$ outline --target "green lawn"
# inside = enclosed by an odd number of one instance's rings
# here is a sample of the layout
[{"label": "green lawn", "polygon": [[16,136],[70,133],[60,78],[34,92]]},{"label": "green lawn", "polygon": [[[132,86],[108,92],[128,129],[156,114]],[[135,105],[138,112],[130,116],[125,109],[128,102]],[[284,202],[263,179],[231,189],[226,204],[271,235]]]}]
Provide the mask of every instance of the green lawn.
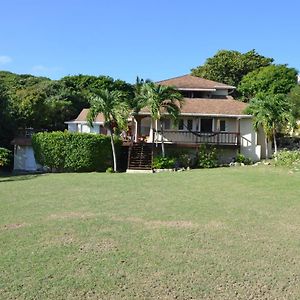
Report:
[{"label": "green lawn", "polygon": [[223,168],[208,170],[195,170],[187,172],[148,174],[55,174],[0,177],[0,299],[249,299],[299,299],[300,291],[300,173],[292,173],[287,170],[270,167]]}]

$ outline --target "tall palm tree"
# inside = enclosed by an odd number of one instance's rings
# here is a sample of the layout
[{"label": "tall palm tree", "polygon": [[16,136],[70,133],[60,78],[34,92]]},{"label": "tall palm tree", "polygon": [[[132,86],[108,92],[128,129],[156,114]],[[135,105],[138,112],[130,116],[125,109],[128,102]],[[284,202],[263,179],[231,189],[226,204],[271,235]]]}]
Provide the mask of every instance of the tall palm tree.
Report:
[{"label": "tall palm tree", "polygon": [[293,123],[292,112],[292,107],[290,103],[286,101],[285,96],[280,94],[272,95],[267,95],[261,93],[251,100],[249,106],[245,111],[253,115],[253,122],[255,130],[259,130],[257,129],[261,126],[265,134],[266,157],[269,157],[268,147],[268,143],[273,137],[274,149],[274,153],[277,154],[277,145],[276,136],[278,129],[286,126],[289,124]]},{"label": "tall palm tree", "polygon": [[142,87],[142,94],[146,101],[146,106],[149,108],[152,118],[157,121],[159,120],[160,122],[162,141],[161,139],[162,152],[162,156],[165,157],[164,139],[163,128],[164,119],[163,117],[167,115],[176,122],[178,119],[183,102],[183,98],[181,94],[173,87],[168,86],[164,86],[151,82],[147,82]]},{"label": "tall palm tree", "polygon": [[88,121],[90,126],[93,126],[93,122],[98,114],[101,113],[104,115],[104,119],[105,121],[104,125],[108,130],[110,134],[111,140],[111,145],[113,157],[113,168],[115,173],[117,170],[117,164],[115,148],[114,141],[115,129],[123,129],[127,128],[128,114],[128,107],[124,100],[124,96],[122,92],[118,91],[110,91],[106,89],[101,89],[96,91],[95,91],[94,95],[90,97],[90,104],[91,106],[88,115]]}]

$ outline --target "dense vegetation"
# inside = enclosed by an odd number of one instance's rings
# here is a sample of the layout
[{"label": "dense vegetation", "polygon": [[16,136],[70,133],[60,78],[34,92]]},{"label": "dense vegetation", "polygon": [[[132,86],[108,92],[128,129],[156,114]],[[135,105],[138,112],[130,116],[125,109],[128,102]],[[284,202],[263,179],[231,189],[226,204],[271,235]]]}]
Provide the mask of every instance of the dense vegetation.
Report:
[{"label": "dense vegetation", "polygon": [[[102,135],[94,135],[83,133],[57,132],[42,132],[34,135],[32,139],[35,155],[37,162],[53,171],[66,172],[103,171],[112,165],[111,156],[112,158],[111,150],[110,137]],[[119,140],[115,140],[116,145],[120,146]]]},{"label": "dense vegetation", "polygon": [[69,76],[65,77],[60,80],[53,80],[43,77],[37,77],[30,75],[19,75],[2,71],[0,74],[0,146],[9,146],[9,143],[20,128],[30,127],[36,129],[61,130],[65,129],[65,121],[70,120],[76,117],[82,109],[90,106],[89,101],[90,95],[96,89],[118,90],[124,92],[126,101],[133,97],[133,87],[125,82],[120,80],[114,80],[107,76],[93,76],[83,75]]}]

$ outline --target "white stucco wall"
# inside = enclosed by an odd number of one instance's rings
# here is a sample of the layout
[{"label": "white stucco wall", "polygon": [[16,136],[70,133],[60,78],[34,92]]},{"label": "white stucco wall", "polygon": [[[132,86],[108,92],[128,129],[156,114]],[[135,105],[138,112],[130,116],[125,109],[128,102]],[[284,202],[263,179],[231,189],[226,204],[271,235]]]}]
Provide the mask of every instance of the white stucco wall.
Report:
[{"label": "white stucco wall", "polygon": [[78,130],[77,124],[71,123],[69,123],[68,126],[68,131],[73,132],[77,132]]},{"label": "white stucco wall", "polygon": [[14,170],[34,171],[35,171],[41,166],[36,163],[32,146],[25,146],[15,145],[14,152]]},{"label": "white stucco wall", "polygon": [[242,154],[254,161],[259,161],[261,158],[261,146],[257,144],[257,134],[254,129],[253,126],[252,119],[250,118],[240,119],[240,126],[241,144],[240,149]]}]

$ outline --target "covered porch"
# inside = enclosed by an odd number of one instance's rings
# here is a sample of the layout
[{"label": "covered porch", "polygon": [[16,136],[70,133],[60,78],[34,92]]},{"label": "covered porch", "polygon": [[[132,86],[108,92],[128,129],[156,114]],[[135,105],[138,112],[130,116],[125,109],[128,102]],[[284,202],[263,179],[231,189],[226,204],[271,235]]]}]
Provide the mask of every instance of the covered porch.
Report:
[{"label": "covered porch", "polygon": [[149,143],[161,143],[163,140],[165,143],[176,144],[201,144],[239,146],[240,144],[240,119],[237,117],[226,117],[196,116],[182,116],[176,124],[170,119],[166,117],[160,121],[152,120],[150,116],[144,116],[138,115],[133,119],[131,131],[132,135],[131,140],[136,143],[141,141]]}]

